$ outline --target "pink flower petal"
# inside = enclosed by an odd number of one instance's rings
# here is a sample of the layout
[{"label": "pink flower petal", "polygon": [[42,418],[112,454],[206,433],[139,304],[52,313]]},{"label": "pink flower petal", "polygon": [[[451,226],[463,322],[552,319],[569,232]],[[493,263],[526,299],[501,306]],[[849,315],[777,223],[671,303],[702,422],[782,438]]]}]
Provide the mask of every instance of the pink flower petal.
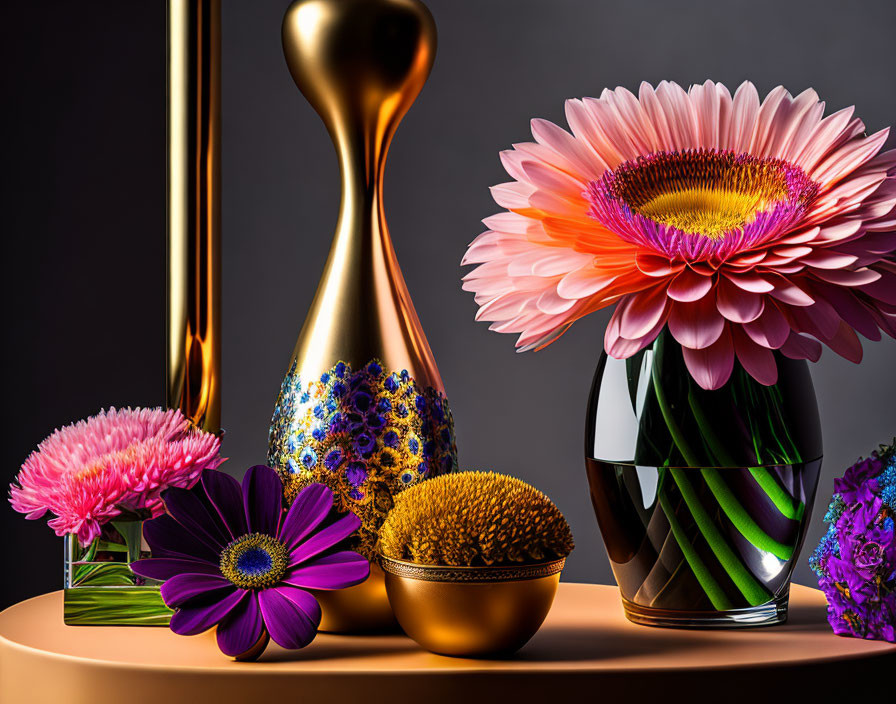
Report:
[{"label": "pink flower petal", "polygon": [[742,326],[745,333],[750,337],[753,342],[770,349],[778,349],[785,343],[791,333],[791,328],[785,317],[775,304],[769,302],[765,306],[761,315],[755,320]]},{"label": "pink flower petal", "polygon": [[654,327],[638,339],[633,340],[622,337],[620,333],[620,319],[617,315],[619,308],[617,307],[606,328],[604,339],[604,347],[608,355],[617,359],[625,359],[637,353],[653,342],[665,325],[668,312],[659,319]]},{"label": "pink flower petal", "polygon": [[797,331],[807,333],[819,339],[823,339],[835,335],[841,322],[841,318],[834,308],[825,300],[818,298],[812,306],[789,308],[788,312],[794,327]]},{"label": "pink flower petal", "polygon": [[618,319],[620,327],[620,336],[632,340],[638,339],[655,327],[660,320],[666,316],[669,304],[667,297],[662,289],[649,289],[648,291],[629,295],[618,304],[613,316]]},{"label": "pink flower petal", "polygon": [[783,259],[788,260],[804,257],[810,254],[814,251],[814,247],[802,246],[790,246],[788,247],[777,247],[772,250],[773,254]]},{"label": "pink flower petal", "polygon": [[540,162],[530,161],[525,161],[522,165],[530,183],[537,188],[553,192],[577,200],[581,198],[581,194],[585,189],[585,182],[575,178],[557,168],[548,165]]},{"label": "pink flower petal", "polygon": [[777,384],[778,372],[773,352],[768,348],[756,344],[737,326],[731,326],[737,359],[747,373],[761,384],[768,386]]},{"label": "pink flower petal", "polygon": [[780,352],[785,356],[792,359],[806,359],[815,362],[820,358],[822,352],[822,348],[820,343],[813,339],[792,331],[787,340],[780,348]]},{"label": "pink flower petal", "polygon": [[720,313],[729,320],[736,323],[746,323],[757,319],[761,314],[764,308],[764,296],[759,294],[743,290],[732,283],[725,277],[721,277],[716,288],[716,305]]},{"label": "pink flower petal", "polygon": [[539,310],[547,314],[560,314],[564,313],[577,305],[578,300],[564,298],[558,295],[555,289],[548,289],[542,293],[536,301],[536,305]]},{"label": "pink flower petal", "polygon": [[590,265],[588,265],[570,272],[560,280],[557,286],[557,293],[562,297],[572,299],[580,299],[594,295],[614,282],[618,278],[618,274],[602,271]]},{"label": "pink flower petal", "polygon": [[845,175],[851,173],[878,153],[885,143],[889,134],[889,127],[874,134],[858,140],[854,140],[843,146],[831,154],[820,164],[815,167],[812,172],[812,178],[818,182],[826,185],[841,178]]},{"label": "pink flower petal", "polygon": [[835,335],[823,341],[828,347],[841,356],[857,364],[861,362],[863,355],[863,351],[861,342],[853,329],[842,321]]},{"label": "pink flower petal", "polygon": [[729,379],[733,369],[734,359],[734,348],[731,336],[726,324],[726,328],[715,343],[704,349],[693,349],[686,347],[681,347],[685,363],[692,376],[701,388],[708,390],[714,390],[722,387]]},{"label": "pink flower petal", "polygon": [[870,340],[876,341],[881,339],[880,331],[876,321],[869,308],[853,291],[839,287],[820,284],[816,286],[816,290],[835,310],[845,323]]},{"label": "pink flower petal", "polygon": [[774,285],[760,275],[754,272],[735,273],[730,271],[724,271],[724,276],[732,283],[743,290],[755,293],[767,293],[774,290]]},{"label": "pink flower petal", "polygon": [[881,277],[880,273],[866,267],[856,270],[820,270],[813,272],[815,276],[828,283],[839,286],[850,287],[863,286],[875,282]]},{"label": "pink flower petal", "polygon": [[817,241],[827,244],[840,241],[854,235],[861,230],[862,224],[862,220],[849,220],[834,224],[827,224],[822,228],[815,228],[819,230]]},{"label": "pink flower petal", "polygon": [[890,304],[896,304],[896,270],[892,271],[879,266],[876,271],[881,275],[878,280],[868,284],[862,285],[859,287],[862,292],[877,300]]},{"label": "pink flower petal", "polygon": [[717,341],[723,332],[725,325],[724,318],[720,315],[711,298],[707,296],[693,303],[684,303],[676,302],[671,305],[668,321],[669,330],[672,335],[681,345],[694,349],[704,349]]},{"label": "pink flower petal", "polygon": [[534,192],[534,188],[527,184],[516,182],[509,182],[495,185],[490,188],[491,194],[497,205],[504,208],[511,209],[522,209],[528,207],[528,198]]},{"label": "pink flower petal", "polygon": [[812,267],[822,269],[841,269],[855,263],[858,258],[853,255],[844,254],[830,250],[816,249],[812,254],[801,257],[801,262]]},{"label": "pink flower petal", "polygon": [[769,276],[768,279],[776,287],[769,295],[782,302],[792,306],[809,306],[814,303],[814,299],[794,283],[780,276]]},{"label": "pink flower petal", "polygon": [[712,278],[694,272],[690,267],[686,267],[673,279],[667,290],[668,296],[674,300],[682,302],[690,302],[698,300],[708,293],[711,289],[713,284]]},{"label": "pink flower petal", "polygon": [[748,152],[759,111],[760,101],[757,90],[751,82],[746,81],[738,87],[733,98],[732,113],[728,133],[722,146],[738,153]]},{"label": "pink flower petal", "polygon": [[816,226],[799,232],[791,233],[783,237],[779,241],[780,244],[795,245],[803,244],[816,240],[821,232],[820,228]]},{"label": "pink flower petal", "polygon": [[673,264],[667,257],[663,257],[658,255],[643,253],[639,253],[636,257],[636,264],[639,271],[648,276],[655,277],[664,277],[679,272],[684,268],[684,264],[679,262]]},{"label": "pink flower petal", "polygon": [[553,123],[542,119],[533,119],[530,124],[532,133],[537,142],[549,148],[569,161],[586,180],[598,179],[605,169],[604,165],[594,155],[588,148],[560,127]]}]

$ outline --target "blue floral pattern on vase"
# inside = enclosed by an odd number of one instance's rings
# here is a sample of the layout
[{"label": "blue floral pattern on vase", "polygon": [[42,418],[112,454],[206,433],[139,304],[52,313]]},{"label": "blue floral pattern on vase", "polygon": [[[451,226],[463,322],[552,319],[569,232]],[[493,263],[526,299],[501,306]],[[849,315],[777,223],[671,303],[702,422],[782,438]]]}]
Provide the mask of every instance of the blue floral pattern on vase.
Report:
[{"label": "blue floral pattern on vase", "polygon": [[334,490],[340,510],[350,510],[361,516],[362,526],[354,547],[369,558],[373,557],[379,528],[392,506],[392,495],[429,477],[454,471],[457,466],[457,455],[451,411],[443,394],[430,387],[420,387],[407,371],[389,372],[376,358],[357,371],[341,361],[319,377],[307,382],[299,377],[295,361],[284,379],[273,415],[269,437],[268,463],[282,475],[288,502],[292,500],[303,485],[320,481]]}]

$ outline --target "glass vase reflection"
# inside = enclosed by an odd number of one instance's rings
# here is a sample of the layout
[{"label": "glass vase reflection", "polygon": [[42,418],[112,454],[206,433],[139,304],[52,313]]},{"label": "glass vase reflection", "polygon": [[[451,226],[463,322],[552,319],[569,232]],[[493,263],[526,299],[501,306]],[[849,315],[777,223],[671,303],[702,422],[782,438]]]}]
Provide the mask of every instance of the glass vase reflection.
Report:
[{"label": "glass vase reflection", "polygon": [[602,356],[593,382],[586,427],[586,464],[593,506],[629,620],[646,625],[684,627],[727,627],[767,625],[786,621],[790,578],[806,533],[819,475],[822,452],[817,406],[807,363],[776,355],[780,378],[774,386],[761,386],[737,364],[726,386],[709,392],[696,385],[685,366],[680,347],[665,330],[651,346],[625,361]]},{"label": "glass vase reflection", "polygon": [[142,538],[142,520],[121,520],[105,524],[99,537],[86,547],[80,546],[75,535],[66,535],[65,543],[64,622],[68,625],[89,625],[168,626],[172,612],[164,603],[160,593],[160,583],[137,576],[130,570],[129,563],[149,556],[149,551]]}]

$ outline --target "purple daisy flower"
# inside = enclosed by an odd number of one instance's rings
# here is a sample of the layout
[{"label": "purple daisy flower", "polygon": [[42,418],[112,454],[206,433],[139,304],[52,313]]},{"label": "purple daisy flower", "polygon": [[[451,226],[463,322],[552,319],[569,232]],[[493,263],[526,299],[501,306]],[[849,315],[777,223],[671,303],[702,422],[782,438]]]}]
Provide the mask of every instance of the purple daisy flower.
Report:
[{"label": "purple daisy flower", "polygon": [[206,469],[194,490],[170,488],[162,494],[168,513],[145,523],[143,532],[154,557],[130,564],[136,574],[165,582],[160,589],[166,605],[176,610],[169,627],[180,635],[196,635],[217,625],[217,642],[223,653],[233,656],[259,655],[269,637],[286,649],[304,648],[315,637],[322,613],[314,596],[307,590],[335,590],[358,584],[369,575],[369,562],[358,553],[336,549],[337,545],[360,527],[360,519],[352,513],[341,515],[333,512],[333,491],[320,484],[311,484],[300,492],[287,512],[282,511],[282,481],[274,470],[261,465],[248,469],[242,484],[226,473]]}]

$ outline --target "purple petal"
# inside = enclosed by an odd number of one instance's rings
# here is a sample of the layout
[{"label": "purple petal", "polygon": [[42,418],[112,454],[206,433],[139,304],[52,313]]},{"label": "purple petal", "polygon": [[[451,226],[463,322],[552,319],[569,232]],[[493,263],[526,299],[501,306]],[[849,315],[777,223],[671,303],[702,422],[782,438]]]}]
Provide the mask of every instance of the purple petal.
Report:
[{"label": "purple petal", "polygon": [[350,551],[342,551],[325,556],[292,569],[287,572],[282,581],[287,584],[302,588],[322,590],[331,590],[342,589],[363,582],[368,576],[370,572],[370,565],[367,559],[357,553]]},{"label": "purple petal", "polygon": [[140,576],[161,581],[167,580],[177,575],[190,574],[199,574],[217,576],[222,576],[218,565],[203,561],[189,559],[167,558],[147,558],[130,563],[130,569]]},{"label": "purple petal", "polygon": [[282,483],[275,470],[263,465],[257,465],[250,468],[244,477],[242,486],[247,523],[250,531],[275,536],[278,530],[282,511]]},{"label": "purple petal", "polygon": [[315,597],[307,591],[289,586],[280,585],[274,589],[282,596],[286,597],[308,617],[314,625],[315,630],[319,627],[322,613],[319,603]]},{"label": "purple petal", "polygon": [[233,588],[233,592],[222,598],[201,605],[185,607],[177,610],[171,619],[170,626],[171,630],[180,635],[194,635],[204,632],[217,624],[226,616],[245,598],[249,597],[249,591]]},{"label": "purple petal", "polygon": [[239,482],[227,473],[215,470],[208,470],[202,473],[201,483],[210,501],[230,534],[231,538],[236,538],[249,533],[243,508],[243,497]]},{"label": "purple petal", "polygon": [[246,652],[259,641],[262,635],[263,629],[263,622],[258,603],[258,597],[252,593],[249,598],[239,604],[219,625],[217,631],[217,641],[220,649],[225,655],[236,656]]},{"label": "purple petal", "polygon": [[156,518],[146,521],[143,526],[143,534],[150,548],[153,557],[168,557],[194,559],[199,558],[216,564],[219,560],[219,555],[180,524],[171,516],[166,513]]},{"label": "purple petal", "polygon": [[219,589],[231,587],[231,582],[222,576],[191,574],[178,574],[166,580],[161,587],[161,594],[165,602],[169,607],[174,608],[193,598]]},{"label": "purple petal", "polygon": [[280,533],[280,540],[290,550],[296,547],[300,541],[313,531],[327,516],[333,505],[333,493],[329,488],[321,484],[311,484],[302,490],[294,500],[284,520]]},{"label": "purple petal", "polygon": [[194,491],[173,487],[162,492],[162,497],[169,513],[189,532],[206,545],[219,553],[230,540],[216,512],[214,516],[209,512],[209,507]]},{"label": "purple petal", "polygon": [[349,536],[362,525],[360,520],[354,513],[348,513],[337,520],[333,523],[314,535],[291,552],[289,566],[291,567],[299,564],[330,548]]},{"label": "purple petal", "polygon": [[258,592],[259,603],[266,628],[272,639],[280,646],[289,649],[297,649],[305,646],[312,641],[315,635],[319,621],[315,622],[308,614],[293,601],[287,597],[276,588],[272,588]]}]

